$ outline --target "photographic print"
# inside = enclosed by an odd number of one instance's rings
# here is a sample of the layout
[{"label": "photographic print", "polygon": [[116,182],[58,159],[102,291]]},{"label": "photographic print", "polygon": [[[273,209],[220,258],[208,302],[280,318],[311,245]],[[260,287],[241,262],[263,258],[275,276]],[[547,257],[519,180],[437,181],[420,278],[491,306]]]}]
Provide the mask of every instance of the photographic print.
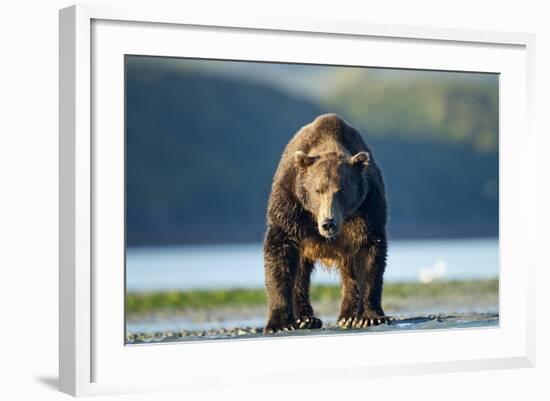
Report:
[{"label": "photographic print", "polygon": [[158,57],[125,55],[125,193],[126,281],[125,310],[126,344],[239,339],[399,331],[491,327],[499,326],[499,74],[324,65]]}]

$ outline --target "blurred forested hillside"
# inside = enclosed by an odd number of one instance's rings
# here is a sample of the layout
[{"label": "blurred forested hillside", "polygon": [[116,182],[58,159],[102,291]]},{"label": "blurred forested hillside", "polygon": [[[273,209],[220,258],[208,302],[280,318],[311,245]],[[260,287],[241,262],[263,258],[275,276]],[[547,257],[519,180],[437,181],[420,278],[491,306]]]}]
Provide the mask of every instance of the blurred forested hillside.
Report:
[{"label": "blurred forested hillside", "polygon": [[437,142],[470,144],[478,151],[496,151],[498,146],[498,77],[493,74],[476,74],[437,72],[419,72],[396,70],[370,70],[366,72],[356,69],[337,76],[331,89],[324,98],[325,103],[347,116],[357,124],[367,129],[371,135],[382,137],[394,137],[414,139],[421,138]]},{"label": "blurred forested hillside", "polygon": [[241,66],[224,74],[209,68],[180,68],[187,65],[178,60],[178,69],[167,59],[148,63],[139,57],[128,57],[126,64],[126,141],[127,245],[154,245],[169,244],[261,241],[265,224],[265,211],[273,174],[284,146],[296,131],[321,113],[337,112],[362,132],[382,169],[386,181],[390,213],[389,234],[393,238],[493,236],[498,234],[498,78],[492,75],[339,68],[283,65],[279,67],[257,63],[232,63]]}]

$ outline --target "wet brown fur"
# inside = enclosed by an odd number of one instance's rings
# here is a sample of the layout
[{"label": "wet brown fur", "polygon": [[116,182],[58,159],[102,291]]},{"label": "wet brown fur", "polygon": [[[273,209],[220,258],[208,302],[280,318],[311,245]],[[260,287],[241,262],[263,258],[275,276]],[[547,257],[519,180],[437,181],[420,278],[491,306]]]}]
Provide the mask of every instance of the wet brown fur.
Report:
[{"label": "wet brown fur", "polygon": [[[376,321],[384,315],[381,304],[383,277],[386,261],[387,246],[386,231],[387,210],[383,179],[372,153],[356,130],[335,114],[326,114],[319,117],[299,130],[286,147],[274,177],[267,213],[267,229],[264,241],[264,258],[268,308],[268,314],[265,332],[271,332],[299,327],[304,328],[317,328],[322,323],[315,317],[309,298],[309,280],[315,263],[336,268],[340,273],[342,281],[342,300],[338,321],[356,321],[360,325],[367,320]],[[316,192],[330,191],[343,215],[338,235],[330,240],[320,234],[316,213]],[[367,152],[369,157],[364,166],[350,167],[354,156],[361,152]]]}]

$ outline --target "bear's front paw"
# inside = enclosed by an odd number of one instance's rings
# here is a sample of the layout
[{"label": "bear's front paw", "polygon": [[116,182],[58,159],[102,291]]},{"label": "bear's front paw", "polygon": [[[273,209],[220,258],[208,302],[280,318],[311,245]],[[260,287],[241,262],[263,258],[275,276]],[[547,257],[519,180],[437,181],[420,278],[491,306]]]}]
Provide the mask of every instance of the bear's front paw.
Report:
[{"label": "bear's front paw", "polygon": [[322,327],[322,322],[319,318],[312,316],[303,316],[305,317],[301,317],[296,320],[296,324],[297,328],[302,329],[318,329]]},{"label": "bear's front paw", "polygon": [[365,313],[358,317],[356,316],[348,316],[340,317],[337,323],[341,329],[360,328],[365,328],[371,326],[379,325],[385,323],[390,324],[390,318],[382,313],[370,313]]},{"label": "bear's front paw", "polygon": [[351,327],[356,328],[365,328],[370,326],[374,326],[386,323],[390,325],[390,318],[382,313],[378,313],[371,312],[362,314],[360,317],[354,319],[352,323]]},{"label": "bear's front paw", "polygon": [[270,334],[279,332],[284,331],[292,331],[296,329],[296,328],[295,324],[280,325],[272,324],[267,324],[265,328],[264,329],[264,334]]},{"label": "bear's front paw", "polygon": [[283,317],[275,313],[275,316],[271,317],[268,321],[264,329],[264,334],[269,334],[278,332],[282,331],[286,331],[295,330],[297,327],[294,318],[290,316],[286,317]]}]

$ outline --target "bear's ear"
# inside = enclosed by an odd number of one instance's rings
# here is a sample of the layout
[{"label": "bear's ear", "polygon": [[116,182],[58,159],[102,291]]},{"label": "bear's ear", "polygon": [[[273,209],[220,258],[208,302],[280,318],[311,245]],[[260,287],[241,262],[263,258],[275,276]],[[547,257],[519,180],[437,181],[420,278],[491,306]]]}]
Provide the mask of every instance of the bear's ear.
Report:
[{"label": "bear's ear", "polygon": [[368,152],[363,151],[356,154],[352,157],[351,156],[350,163],[353,165],[359,165],[368,166],[370,158],[370,156]]},{"label": "bear's ear", "polygon": [[317,157],[312,156],[308,156],[307,154],[302,151],[296,151],[294,156],[296,165],[300,168],[306,168],[312,165],[317,159]]}]

